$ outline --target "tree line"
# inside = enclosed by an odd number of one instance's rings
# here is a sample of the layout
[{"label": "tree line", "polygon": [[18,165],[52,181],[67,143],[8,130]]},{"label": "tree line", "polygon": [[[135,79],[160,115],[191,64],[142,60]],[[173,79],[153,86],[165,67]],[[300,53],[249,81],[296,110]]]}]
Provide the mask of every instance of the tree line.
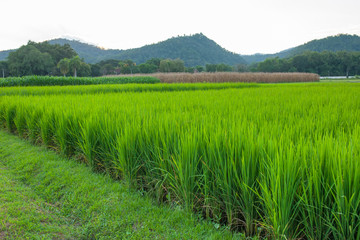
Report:
[{"label": "tree line", "polygon": [[294,56],[289,58],[282,59],[277,57],[275,58],[269,58],[259,63],[249,66],[249,71],[266,72],[306,72],[319,74],[321,76],[341,76],[360,75],[360,52],[339,51],[337,52],[324,51],[322,52],[306,51],[306,52]]},{"label": "tree line", "polygon": [[126,74],[165,72],[303,72],[316,73],[322,76],[343,76],[356,75],[360,74],[360,52],[353,52],[343,51],[333,52],[327,51],[319,52],[307,51],[289,58],[269,58],[261,62],[250,65],[240,64],[233,66],[225,64],[207,64],[203,66],[185,67],[184,61],[180,59],[170,59],[152,58],[138,65],[132,60],[105,60],[95,64],[86,64],[69,45],[49,44],[48,42],[36,43],[29,40],[28,44],[9,54],[7,61],[0,61],[0,77],[15,76],[37,75],[66,76],[95,76]]},{"label": "tree line", "polygon": [[0,69],[2,77],[13,76],[39,75],[60,76],[96,76],[126,74],[165,72],[201,72],[206,71],[210,72],[221,71],[233,71],[233,67],[225,64],[208,64],[205,66],[185,67],[184,61],[180,59],[169,59],[153,58],[148,60],[144,63],[138,65],[132,60],[116,60],[112,59],[99,62],[95,64],[87,64],[78,55],[68,44],[61,45],[57,44],[49,44],[48,42],[36,43],[29,40],[28,44],[21,47],[17,50],[9,54],[7,61],[0,61]]}]

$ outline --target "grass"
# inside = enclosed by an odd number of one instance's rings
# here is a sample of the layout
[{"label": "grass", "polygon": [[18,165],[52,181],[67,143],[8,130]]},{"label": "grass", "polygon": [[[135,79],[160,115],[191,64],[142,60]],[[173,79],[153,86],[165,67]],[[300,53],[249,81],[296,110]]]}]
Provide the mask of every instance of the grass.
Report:
[{"label": "grass", "polygon": [[59,212],[58,208],[48,203],[36,194],[33,190],[18,179],[18,175],[14,174],[11,170],[4,166],[1,159],[0,168],[0,239],[75,239],[80,237],[80,227],[73,223],[73,220],[62,216]]},{"label": "grass", "polygon": [[36,147],[0,130],[0,199],[0,233],[1,239],[137,239],[223,239],[241,238],[224,229],[215,229],[219,227],[209,222],[200,222],[196,217],[177,207],[159,206],[152,200],[138,192],[131,191],[126,184],[117,182],[104,175],[95,174],[86,166],[60,157],[53,152],[40,147]]}]

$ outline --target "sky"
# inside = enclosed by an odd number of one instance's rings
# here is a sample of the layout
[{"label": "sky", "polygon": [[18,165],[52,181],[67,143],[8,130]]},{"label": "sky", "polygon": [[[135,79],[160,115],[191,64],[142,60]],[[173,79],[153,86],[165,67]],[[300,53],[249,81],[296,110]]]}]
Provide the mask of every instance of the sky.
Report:
[{"label": "sky", "polygon": [[360,35],[360,0],[304,0],[300,1],[282,0],[223,0],[219,1],[207,0],[183,0],[179,1],[163,0],[100,0],[62,0],[58,1],[48,0],[0,0],[0,50],[15,49],[25,44],[30,40],[37,42],[63,37],[75,39],[109,49],[127,49],[140,47],[149,44],[160,42],[172,37],[202,33],[226,49],[239,54],[274,53],[303,44],[309,41],[343,33]]}]

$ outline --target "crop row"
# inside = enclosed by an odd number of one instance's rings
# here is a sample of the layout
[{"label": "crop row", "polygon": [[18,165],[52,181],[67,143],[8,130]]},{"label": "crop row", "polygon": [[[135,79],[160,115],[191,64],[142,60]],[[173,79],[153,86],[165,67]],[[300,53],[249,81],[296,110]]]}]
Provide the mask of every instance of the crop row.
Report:
[{"label": "crop row", "polygon": [[125,179],[138,187],[148,191],[161,201],[167,201],[195,211],[220,223],[229,225],[232,229],[244,232],[247,236],[258,235],[276,239],[286,238],[327,239],[360,239],[360,108],[360,84],[298,84],[294,85],[278,85],[266,88],[251,88],[180,92],[136,92],[97,94],[37,96],[0,96],[0,123],[9,130],[34,142],[43,144],[69,156],[74,156],[98,171],[104,171],[116,178]]},{"label": "crop row", "polygon": [[96,77],[97,78],[85,77],[65,77],[43,76],[36,76],[14,77],[0,79],[0,87],[19,86],[54,86],[77,85],[115,84],[136,83],[202,83],[206,82],[217,83],[243,82],[250,83],[280,83],[303,82],[318,82],[320,77],[316,74],[306,73],[245,73],[223,72],[219,72],[215,73],[198,73],[194,74],[188,73],[161,73],[144,75],[124,76]]},{"label": "crop row", "polygon": [[217,72],[215,73],[198,73],[194,74],[188,73],[158,73],[147,75],[155,77],[159,79],[164,83],[185,83],[208,82],[216,83],[227,82],[236,82],[259,83],[281,83],[304,82],[319,82],[319,75],[310,73],[249,73],[227,72]]},{"label": "crop row", "polygon": [[26,76],[24,77],[16,77],[4,78],[0,79],[0,87],[19,86],[54,86],[77,85],[85,85],[108,84],[114,84],[137,83],[157,83],[161,81],[155,77],[147,76],[132,76],[110,77],[100,77],[96,78],[86,77],[64,77],[42,76]]},{"label": "crop row", "polygon": [[248,83],[220,83],[216,84],[208,83],[181,83],[179,84],[114,84],[98,85],[76,86],[49,86],[39,87],[35,86],[25,87],[6,87],[0,89],[0,96],[7,95],[44,95],[79,94],[113,93],[132,92],[152,92],[175,91],[184,91],[207,90],[223,89],[234,88],[245,88],[260,87],[260,84]]}]

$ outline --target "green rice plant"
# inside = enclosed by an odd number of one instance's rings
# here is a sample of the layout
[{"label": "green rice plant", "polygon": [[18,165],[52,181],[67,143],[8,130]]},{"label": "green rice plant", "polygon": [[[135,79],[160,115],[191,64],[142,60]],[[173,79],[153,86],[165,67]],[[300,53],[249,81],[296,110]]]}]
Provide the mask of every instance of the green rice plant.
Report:
[{"label": "green rice plant", "polygon": [[268,158],[262,163],[261,168],[260,192],[259,196],[263,203],[264,213],[264,217],[263,221],[269,229],[269,231],[275,239],[297,238],[299,233],[298,226],[296,222],[297,215],[299,214],[299,208],[300,202],[297,196],[297,192],[301,185],[301,167],[298,153],[298,149],[300,146],[295,147],[291,142],[286,142],[281,136],[278,142],[276,139],[270,139],[265,150]]},{"label": "green rice plant", "polygon": [[126,181],[127,180],[131,184],[136,184],[138,176],[139,171],[142,167],[141,155],[139,153],[139,148],[138,133],[132,131],[127,127],[120,131],[122,132],[118,132],[116,140],[116,144],[118,155],[117,160],[114,164],[116,169],[118,169],[120,173]]},{"label": "green rice plant", "polygon": [[[331,169],[331,175],[334,185],[333,190],[334,206],[332,231],[335,238],[342,239],[360,239],[360,194],[359,190],[360,176],[359,170],[360,159],[358,153],[359,142],[358,134],[348,143],[346,135],[337,136],[341,139],[340,144],[336,144],[331,146],[332,147],[330,152],[333,158]],[[353,132],[359,133],[359,128],[357,125]]]},{"label": "green rice plant", "polygon": [[6,109],[4,113],[5,125],[9,132],[14,132],[16,128],[14,121],[16,114],[16,107],[15,105],[11,105]]},{"label": "green rice plant", "polygon": [[99,169],[97,156],[98,152],[97,151],[97,147],[99,143],[99,137],[98,135],[96,126],[97,122],[97,116],[93,116],[89,118],[88,117],[87,121],[80,123],[79,128],[79,136],[77,139],[77,144],[80,150],[80,152],[83,156],[83,158],[90,167],[95,170]]},{"label": "green rice plant", "polygon": [[28,134],[27,135],[29,139],[32,143],[38,143],[40,138],[41,130],[39,124],[39,122],[41,118],[43,113],[42,110],[44,109],[36,109],[30,108],[27,115],[25,117]]},{"label": "green rice plant", "polygon": [[136,188],[147,191],[161,202],[190,209],[215,221],[214,225],[223,224],[235,231],[243,232],[247,237],[255,236],[273,239],[359,239],[359,207],[360,203],[359,168],[360,145],[359,132],[360,106],[359,84],[329,83],[259,85],[255,87],[240,87],[236,84],[217,87],[199,84],[189,85],[162,85],[96,86],[34,89],[34,94],[20,89],[11,90],[22,94],[0,95],[0,125],[12,128],[13,132],[21,132],[33,142],[46,144],[69,156],[76,156],[96,170],[127,181]]},{"label": "green rice plant", "polygon": [[54,133],[54,129],[59,129],[55,127],[54,126],[54,122],[53,124],[54,118],[52,111],[47,113],[44,113],[38,123],[39,124],[40,132],[41,139],[43,144],[48,147],[54,146],[52,143],[52,141]]},{"label": "green rice plant", "polygon": [[174,194],[182,206],[189,210],[193,210],[196,202],[199,190],[198,179],[201,176],[198,176],[198,171],[200,164],[201,158],[198,154],[197,148],[198,140],[196,136],[196,131],[192,132],[186,133],[180,136],[179,143],[182,143],[177,152],[170,156],[171,169],[168,173],[167,183]]},{"label": "green rice plant", "polygon": [[24,137],[26,132],[26,120],[25,118],[27,114],[26,109],[23,105],[19,104],[16,109],[16,115],[14,119],[14,123],[16,128],[17,133],[20,137]]},{"label": "green rice plant", "polygon": [[328,239],[332,234],[332,229],[333,221],[332,214],[334,211],[334,201],[332,193],[333,191],[333,184],[331,180],[331,161],[328,153],[331,149],[329,139],[321,136],[316,141],[316,147],[310,143],[303,145],[301,152],[302,160],[305,167],[303,179],[302,190],[300,194],[301,204],[301,216],[304,227],[304,234],[310,239]]}]

